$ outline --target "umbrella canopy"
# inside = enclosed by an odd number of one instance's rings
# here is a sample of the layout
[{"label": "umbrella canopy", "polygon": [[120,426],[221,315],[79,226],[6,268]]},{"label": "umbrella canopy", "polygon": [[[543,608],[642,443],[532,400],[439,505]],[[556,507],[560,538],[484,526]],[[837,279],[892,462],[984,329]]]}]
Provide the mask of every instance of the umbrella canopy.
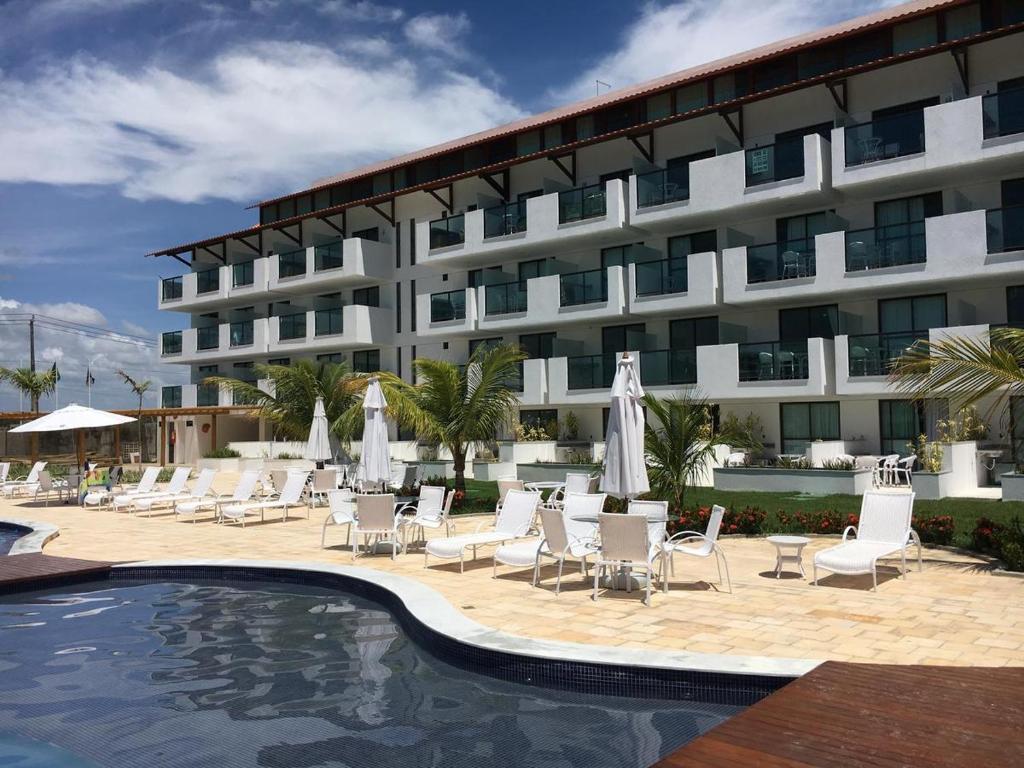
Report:
[{"label": "umbrella canopy", "polygon": [[388,433],[384,410],[387,404],[377,378],[372,378],[368,384],[363,404],[365,417],[362,447],[357,477],[368,483],[377,484],[387,484],[391,478]]},{"label": "umbrella canopy", "polygon": [[314,413],[304,454],[305,459],[317,462],[325,462],[333,459],[333,453],[331,445],[329,426],[322,397],[317,397]]},{"label": "umbrella canopy", "polygon": [[611,405],[608,423],[604,469],[600,489],[613,496],[629,498],[638,496],[650,490],[646,467],[644,446],[645,420],[641,402],[644,393],[634,359],[626,353],[618,362],[611,392]]},{"label": "umbrella canopy", "polygon": [[9,431],[15,433],[49,432],[114,426],[136,421],[135,417],[126,416],[72,404],[14,428]]}]

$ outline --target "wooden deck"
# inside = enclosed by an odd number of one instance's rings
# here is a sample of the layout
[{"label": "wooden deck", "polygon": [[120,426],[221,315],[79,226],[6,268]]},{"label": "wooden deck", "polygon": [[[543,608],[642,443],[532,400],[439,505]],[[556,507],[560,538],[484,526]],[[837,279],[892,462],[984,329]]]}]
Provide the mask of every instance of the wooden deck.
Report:
[{"label": "wooden deck", "polygon": [[86,580],[92,577],[101,578],[106,574],[112,564],[108,562],[49,556],[44,554],[22,554],[9,556],[0,556],[0,592],[7,592],[28,586],[29,581],[34,586],[46,586],[68,578]]},{"label": "wooden deck", "polygon": [[894,768],[898,766],[1022,766],[1024,757],[1024,668],[977,668],[856,664],[829,661],[659,762],[657,768],[707,768],[747,766],[770,768],[849,767]]}]

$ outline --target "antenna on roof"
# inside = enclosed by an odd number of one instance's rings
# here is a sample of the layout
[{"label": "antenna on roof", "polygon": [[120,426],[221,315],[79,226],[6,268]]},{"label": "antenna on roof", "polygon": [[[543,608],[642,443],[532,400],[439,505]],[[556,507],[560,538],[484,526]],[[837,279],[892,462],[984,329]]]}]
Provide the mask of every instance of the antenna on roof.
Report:
[{"label": "antenna on roof", "polygon": [[601,85],[611,90],[611,85],[601,80],[595,79],[595,96],[600,96],[600,91]]}]

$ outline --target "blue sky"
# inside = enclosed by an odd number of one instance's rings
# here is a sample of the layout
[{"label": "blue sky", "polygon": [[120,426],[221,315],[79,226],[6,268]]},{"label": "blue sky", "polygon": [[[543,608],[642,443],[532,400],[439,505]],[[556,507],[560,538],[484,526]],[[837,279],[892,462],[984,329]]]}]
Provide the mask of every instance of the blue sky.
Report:
[{"label": "blue sky", "polygon": [[[152,337],[179,319],[155,311],[156,277],[181,272],[177,261],[142,259],[145,252],[247,226],[256,220],[246,204],[302,187],[315,178],[455,137],[594,93],[595,77],[617,88],[890,5],[892,0],[835,0],[829,4],[792,0],[697,0],[639,3],[611,0],[480,3],[367,0],[8,0],[0,3],[0,249],[0,310],[38,312]],[[81,381],[89,360],[101,371],[121,366],[164,384],[184,380],[173,367],[161,366],[153,350],[44,331],[37,347],[42,362],[58,361],[65,379],[62,401],[85,398]],[[0,326],[0,366],[11,366],[28,354],[23,329]],[[94,389],[94,404],[127,405],[128,393],[107,373]],[[0,389],[0,409],[17,406],[17,396]]]}]

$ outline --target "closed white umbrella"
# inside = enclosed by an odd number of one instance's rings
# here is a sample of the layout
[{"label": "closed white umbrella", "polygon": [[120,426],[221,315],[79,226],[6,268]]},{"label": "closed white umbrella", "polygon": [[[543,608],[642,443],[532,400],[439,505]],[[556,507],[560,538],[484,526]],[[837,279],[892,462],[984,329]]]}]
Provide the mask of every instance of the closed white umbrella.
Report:
[{"label": "closed white umbrella", "polygon": [[[71,431],[80,436],[80,430],[115,426],[136,421],[135,417],[126,416],[97,409],[72,404],[9,430],[12,433],[23,433]],[[76,437],[76,451],[79,467],[84,461],[83,448],[80,437]]]},{"label": "closed white umbrella", "polygon": [[333,456],[331,445],[329,426],[322,397],[317,397],[312,421],[306,446],[304,452],[304,458],[319,463],[331,460]]},{"label": "closed white umbrella", "polygon": [[389,447],[387,425],[384,411],[387,405],[378,378],[371,378],[367,387],[363,405],[365,416],[361,455],[357,472],[357,477],[367,483],[387,485],[391,478]]},{"label": "closed white umbrella", "polygon": [[604,471],[601,482],[601,491],[620,498],[633,498],[650,490],[645,459],[644,441],[645,421],[641,400],[644,395],[639,375],[633,358],[625,352],[618,363],[611,391],[611,404],[607,432]]}]

